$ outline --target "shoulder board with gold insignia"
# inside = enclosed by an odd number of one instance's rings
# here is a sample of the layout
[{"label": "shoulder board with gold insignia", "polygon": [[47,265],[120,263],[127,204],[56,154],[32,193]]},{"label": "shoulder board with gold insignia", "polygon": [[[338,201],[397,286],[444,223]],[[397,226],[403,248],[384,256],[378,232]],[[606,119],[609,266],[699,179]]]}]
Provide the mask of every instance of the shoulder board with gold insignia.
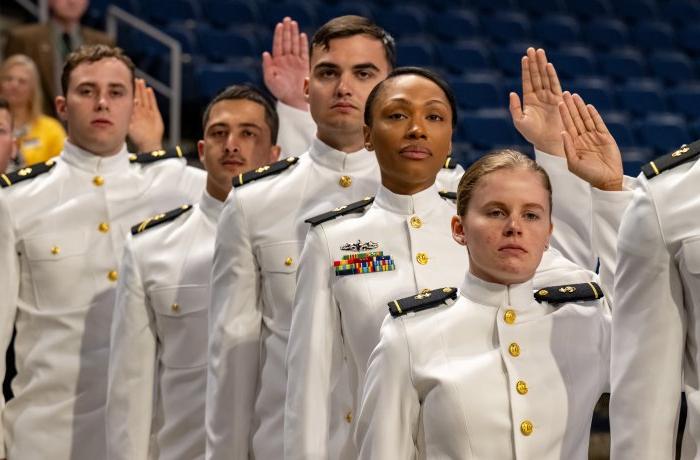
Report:
[{"label": "shoulder board with gold insignia", "polygon": [[398,317],[406,314],[410,312],[416,312],[436,307],[444,303],[449,299],[455,299],[457,296],[457,289],[453,287],[447,287],[439,289],[422,291],[416,295],[392,301],[388,303],[390,314],[394,317]]},{"label": "shoulder board with gold insignia", "polygon": [[151,163],[165,159],[176,158],[185,158],[185,156],[179,145],[175,147],[164,150],[157,150],[150,152],[129,155],[129,159],[131,163],[137,163],[146,164]]},{"label": "shoulder board with gold insignia", "polygon": [[674,167],[694,159],[700,154],[700,141],[696,141],[688,145],[684,145],[677,150],[648,163],[642,166],[642,171],[648,180]]},{"label": "shoulder board with gold insignia", "polygon": [[458,164],[451,156],[448,156],[443,166],[444,169],[456,169],[456,168]]},{"label": "shoulder board with gold insignia", "polygon": [[8,174],[0,174],[0,186],[4,188],[26,180],[34,178],[51,170],[56,164],[54,160],[50,159],[48,161],[27,166]]},{"label": "shoulder board with gold insignia", "polygon": [[305,222],[315,226],[327,221],[331,220],[344,215],[356,212],[361,212],[363,209],[374,201],[374,197],[365,197],[364,199],[350,204],[338,207],[330,211],[314,217],[305,220]]},{"label": "shoulder board with gold insignia", "polygon": [[439,194],[441,197],[447,199],[452,200],[456,200],[457,198],[457,193],[455,192],[444,191],[440,191]]},{"label": "shoulder board with gold insignia", "polygon": [[148,229],[173,220],[184,213],[192,209],[192,205],[183,205],[165,213],[159,214],[147,219],[131,228],[132,235],[136,235],[141,233]]},{"label": "shoulder board with gold insignia", "polygon": [[538,302],[559,303],[596,300],[604,297],[604,293],[598,284],[594,282],[588,282],[588,283],[554,286],[540,289],[534,293],[534,297]]},{"label": "shoulder board with gold insignia", "polygon": [[260,167],[254,170],[243,173],[233,178],[233,187],[238,187],[256,180],[269,176],[278,174],[297,162],[299,158],[297,157],[289,157],[271,164]]}]

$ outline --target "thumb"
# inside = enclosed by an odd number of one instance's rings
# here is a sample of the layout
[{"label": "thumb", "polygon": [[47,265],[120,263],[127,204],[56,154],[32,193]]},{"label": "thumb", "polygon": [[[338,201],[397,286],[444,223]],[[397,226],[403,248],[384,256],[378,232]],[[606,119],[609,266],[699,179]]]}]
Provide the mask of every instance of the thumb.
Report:
[{"label": "thumb", "polygon": [[519,123],[523,115],[522,106],[518,94],[514,92],[510,92],[509,97],[509,108],[512,119],[514,123]]}]

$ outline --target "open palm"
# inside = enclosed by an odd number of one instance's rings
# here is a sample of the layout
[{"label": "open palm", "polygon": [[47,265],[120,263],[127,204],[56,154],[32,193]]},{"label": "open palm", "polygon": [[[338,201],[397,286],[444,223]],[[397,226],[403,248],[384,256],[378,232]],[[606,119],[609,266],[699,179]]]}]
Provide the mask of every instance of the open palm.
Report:
[{"label": "open palm", "polygon": [[510,110],[514,125],[527,141],[534,145],[538,149],[554,155],[564,156],[561,134],[563,128],[558,107],[562,100],[562,91],[556,71],[553,65],[547,62],[545,51],[541,49],[528,48],[526,55],[521,60],[522,76],[522,87],[523,95],[522,104],[516,93],[510,93]]},{"label": "open palm", "polygon": [[267,88],[276,98],[286,104],[304,110],[308,109],[303,91],[305,78],[309,75],[309,63],[308,40],[306,34],[300,33],[298,23],[287,16],[282,22],[277,24],[274,31],[272,53],[264,52],[262,58],[264,80]]},{"label": "open palm", "polygon": [[564,127],[562,134],[565,153],[570,171],[593,186],[602,190],[621,190],[623,178],[622,160],[619,148],[596,109],[591,105],[586,105],[580,96],[576,94],[572,95],[567,92],[563,95],[563,101],[559,106],[561,117]]}]

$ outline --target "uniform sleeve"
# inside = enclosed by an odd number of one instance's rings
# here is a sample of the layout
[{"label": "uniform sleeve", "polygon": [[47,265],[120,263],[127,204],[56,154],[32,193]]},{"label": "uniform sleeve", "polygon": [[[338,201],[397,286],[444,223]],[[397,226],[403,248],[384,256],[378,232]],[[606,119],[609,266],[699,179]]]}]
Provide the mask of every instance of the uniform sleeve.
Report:
[{"label": "uniform sleeve", "polygon": [[260,287],[260,271],[254,255],[247,227],[246,218],[232,191],[222,210],[217,230],[212,273],[212,297],[209,314],[209,349],[206,400],[206,459],[233,459],[248,460],[249,456],[251,429],[258,383],[262,315]]},{"label": "uniform sleeve", "polygon": [[333,456],[328,450],[331,398],[334,378],[342,373],[343,351],[339,312],[331,290],[331,269],[327,243],[321,226],[309,231],[301,256],[297,276],[297,287],[292,316],[291,328],[287,351],[287,388],[284,432],[285,460],[324,460]]},{"label": "uniform sleeve", "polygon": [[597,257],[591,248],[592,230],[592,205],[591,188],[589,184],[571,173],[568,169],[566,159],[535,150],[536,162],[545,169],[549,176],[553,192],[552,220],[554,227],[552,238],[552,246],[559,250],[563,256],[581,266],[590,270],[595,270],[597,263]]},{"label": "uniform sleeve", "polygon": [[184,194],[185,202],[192,203],[198,203],[200,200],[206,184],[206,173],[204,170],[190,166],[184,166],[180,181],[178,185],[178,191],[183,194]]},{"label": "uniform sleeve", "polygon": [[[11,215],[0,190],[0,266],[3,271],[0,280],[0,348],[3,358],[11,340],[14,326],[18,299],[19,287],[19,262],[15,246],[15,237]],[[0,413],[0,458],[6,458],[4,434],[5,430],[2,422],[5,417]],[[4,378],[6,371],[6,365],[4,357],[0,362],[0,374]],[[0,393],[0,410],[5,411],[5,401]]]},{"label": "uniform sleeve", "polygon": [[311,116],[310,112],[297,109],[281,102],[277,102],[276,107],[279,118],[279,129],[277,143],[281,149],[281,158],[292,156],[297,156],[308,150],[310,144],[316,133],[317,127]]},{"label": "uniform sleeve", "polygon": [[612,459],[671,459],[674,455],[676,430],[682,384],[682,359],[684,351],[683,296],[677,268],[666,247],[653,201],[643,183],[635,192],[633,199],[622,219],[617,249],[617,265],[615,274],[612,339],[610,422],[611,421]]},{"label": "uniform sleeve", "polygon": [[598,272],[609,303],[613,306],[613,294],[614,276],[617,248],[617,240],[622,217],[633,196],[634,181],[626,177],[624,191],[603,191],[592,187],[592,246],[594,254],[598,256],[599,262],[599,268]]},{"label": "uniform sleeve", "polygon": [[121,274],[117,288],[115,308],[111,331],[111,335],[106,412],[107,454],[108,460],[149,460],[149,454],[156,360],[156,334],[154,318],[147,301],[142,280],[132,246],[130,234],[125,247],[120,270]]},{"label": "uniform sleeve", "polygon": [[381,329],[379,343],[371,354],[365,379],[361,404],[355,434],[355,441],[360,453],[359,458],[363,460],[388,459],[411,459],[416,457],[420,407],[420,401],[412,379],[410,355],[404,328],[400,320],[387,316]]}]

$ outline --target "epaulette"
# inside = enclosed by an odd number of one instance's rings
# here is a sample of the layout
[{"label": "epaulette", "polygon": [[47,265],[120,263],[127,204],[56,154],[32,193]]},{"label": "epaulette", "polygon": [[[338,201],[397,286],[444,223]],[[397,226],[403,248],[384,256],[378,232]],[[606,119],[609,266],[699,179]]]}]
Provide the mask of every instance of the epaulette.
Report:
[{"label": "epaulette", "polygon": [[432,308],[440,305],[444,303],[449,299],[455,299],[457,296],[457,289],[453,287],[444,287],[446,288],[436,289],[431,291],[427,290],[422,291],[416,295],[392,301],[388,303],[390,313],[392,317],[398,317],[406,314],[410,312],[416,312]]},{"label": "epaulette", "polygon": [[673,152],[663,156],[642,166],[642,171],[648,180],[658,175],[667,170],[691,160],[697,157],[700,153],[700,140],[684,146]]},{"label": "epaulette", "polygon": [[362,200],[338,207],[330,211],[305,220],[305,222],[311,224],[311,226],[315,226],[338,217],[355,212],[359,212],[374,201],[374,197],[367,196]]},{"label": "epaulette", "polygon": [[604,293],[598,284],[594,282],[587,282],[587,283],[553,286],[540,289],[534,293],[534,297],[537,302],[559,303],[596,300],[604,297]]},{"label": "epaulette", "polygon": [[442,190],[444,191],[439,191],[439,195],[443,198],[451,200],[456,201],[457,197],[457,193],[456,192],[452,192],[446,191]]},{"label": "epaulette", "polygon": [[165,159],[176,158],[186,158],[179,145],[165,150],[157,150],[150,152],[129,155],[129,161],[132,163],[136,163],[147,164]]},{"label": "epaulette", "polygon": [[287,158],[268,165],[263,166],[251,171],[246,172],[234,177],[232,183],[234,187],[238,187],[256,180],[269,176],[278,174],[297,162],[300,158],[296,157],[289,157]]},{"label": "epaulette", "polygon": [[131,234],[136,235],[143,232],[148,229],[173,220],[184,213],[192,209],[192,205],[183,205],[165,213],[159,214],[147,219],[131,228]]},{"label": "epaulette", "polygon": [[456,168],[458,164],[451,156],[448,156],[446,159],[445,163],[443,164],[443,168],[446,169],[456,169]]},{"label": "epaulette", "polygon": [[3,188],[8,187],[15,184],[38,176],[51,170],[56,165],[55,160],[50,159],[45,162],[30,165],[8,174],[0,174],[0,186]]}]

